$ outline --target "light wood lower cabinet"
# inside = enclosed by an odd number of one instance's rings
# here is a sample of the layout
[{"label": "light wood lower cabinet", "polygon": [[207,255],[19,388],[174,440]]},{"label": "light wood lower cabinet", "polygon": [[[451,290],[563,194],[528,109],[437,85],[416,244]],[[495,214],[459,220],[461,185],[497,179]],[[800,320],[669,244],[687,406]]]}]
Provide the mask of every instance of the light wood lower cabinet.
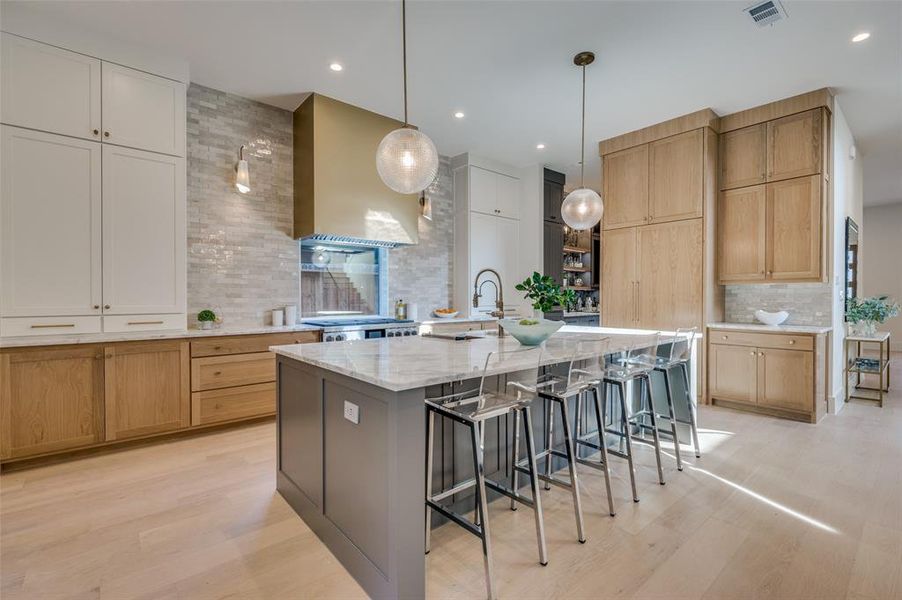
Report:
[{"label": "light wood lower cabinet", "polygon": [[826,366],[825,335],[755,333],[715,329],[708,329],[708,394],[712,403],[806,421],[814,423],[826,412]]},{"label": "light wood lower cabinet", "polygon": [[13,459],[38,454],[69,450],[102,442],[104,438],[103,354],[101,346],[91,346],[56,349],[28,349],[0,354],[0,460]]},{"label": "light wood lower cabinet", "polygon": [[188,368],[188,341],[174,341],[140,342],[107,346],[104,350],[104,372],[106,423],[106,440],[112,441],[181,429],[190,424],[190,384]]},{"label": "light wood lower cabinet", "polygon": [[319,341],[321,334],[315,331],[189,339],[154,340],[100,344],[43,347],[0,350],[0,461],[6,462],[118,443],[228,422],[234,422],[275,414],[275,358],[269,346]]}]

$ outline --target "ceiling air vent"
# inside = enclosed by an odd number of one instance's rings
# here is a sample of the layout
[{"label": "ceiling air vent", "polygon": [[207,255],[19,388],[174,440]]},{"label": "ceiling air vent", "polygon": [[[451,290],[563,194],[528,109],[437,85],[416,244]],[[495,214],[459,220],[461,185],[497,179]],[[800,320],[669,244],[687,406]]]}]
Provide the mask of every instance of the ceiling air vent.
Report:
[{"label": "ceiling air vent", "polygon": [[744,10],[758,27],[763,27],[766,25],[771,25],[777,21],[787,18],[786,12],[779,0],[769,0],[757,3],[748,7]]}]

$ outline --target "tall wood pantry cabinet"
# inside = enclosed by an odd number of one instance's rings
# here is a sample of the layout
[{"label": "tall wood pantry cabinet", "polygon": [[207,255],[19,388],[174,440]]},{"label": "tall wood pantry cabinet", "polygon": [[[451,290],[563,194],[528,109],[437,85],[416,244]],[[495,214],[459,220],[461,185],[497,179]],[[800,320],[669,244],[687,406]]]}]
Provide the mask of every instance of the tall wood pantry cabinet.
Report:
[{"label": "tall wood pantry cabinet", "polygon": [[830,170],[829,149],[831,122],[829,106],[819,106],[769,120],[725,131],[720,135],[720,194],[718,200],[718,279],[721,283],[808,282],[824,281],[826,276],[827,211]]},{"label": "tall wood pantry cabinet", "polygon": [[692,327],[703,328],[707,320],[716,316],[722,307],[713,279],[712,242],[715,187],[718,118],[711,110],[705,110],[601,142],[605,210],[603,220],[601,264],[601,321],[603,326],[669,329]]},{"label": "tall wood pantry cabinet", "polygon": [[2,133],[2,163],[0,167],[0,336],[185,328],[186,192],[185,157],[185,84],[2,32]]}]

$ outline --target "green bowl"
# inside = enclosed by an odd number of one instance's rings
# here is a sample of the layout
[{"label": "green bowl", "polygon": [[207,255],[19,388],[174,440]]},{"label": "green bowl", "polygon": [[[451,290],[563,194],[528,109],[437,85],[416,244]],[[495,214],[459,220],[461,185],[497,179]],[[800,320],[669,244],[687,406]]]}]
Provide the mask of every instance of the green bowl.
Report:
[{"label": "green bowl", "polygon": [[540,344],[565,325],[565,321],[558,321],[543,319],[528,319],[538,321],[538,323],[533,325],[524,325],[520,323],[520,319],[501,319],[500,324],[503,329],[523,345],[528,346],[535,346]]}]

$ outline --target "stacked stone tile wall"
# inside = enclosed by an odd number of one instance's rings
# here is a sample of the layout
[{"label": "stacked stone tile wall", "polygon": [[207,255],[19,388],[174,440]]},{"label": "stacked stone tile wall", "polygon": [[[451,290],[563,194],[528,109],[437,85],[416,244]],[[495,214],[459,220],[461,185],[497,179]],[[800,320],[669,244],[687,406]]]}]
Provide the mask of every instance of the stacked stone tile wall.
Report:
[{"label": "stacked stone tile wall", "polygon": [[822,326],[832,326],[832,287],[825,283],[805,283],[803,284],[750,284],[725,286],[725,318],[726,322],[747,323],[756,323],[754,312],[759,309],[771,312],[786,310],[790,315],[786,324]]}]

